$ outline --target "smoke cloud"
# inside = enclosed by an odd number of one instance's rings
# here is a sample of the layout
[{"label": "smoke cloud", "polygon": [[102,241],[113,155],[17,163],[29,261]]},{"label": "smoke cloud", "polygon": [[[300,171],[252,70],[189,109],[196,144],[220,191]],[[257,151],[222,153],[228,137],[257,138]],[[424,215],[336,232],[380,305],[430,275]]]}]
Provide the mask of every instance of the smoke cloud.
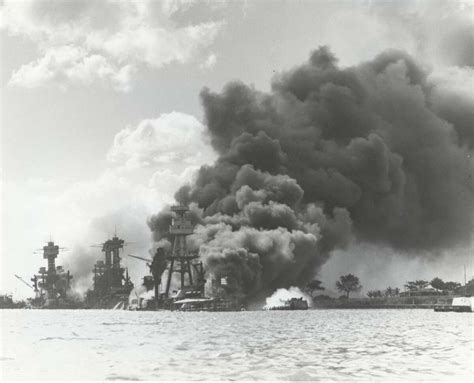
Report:
[{"label": "smoke cloud", "polygon": [[285,302],[293,298],[303,298],[310,306],[312,302],[311,297],[304,293],[297,287],[291,287],[288,289],[279,289],[273,293],[270,297],[266,298],[266,303],[263,309],[270,309],[275,307],[284,306]]},{"label": "smoke cloud", "polygon": [[[345,248],[352,240],[384,245],[407,252],[441,250],[467,244],[472,236],[474,194],[472,148],[473,126],[472,121],[473,99],[430,81],[428,72],[405,52],[387,51],[371,60],[352,67],[340,68],[335,57],[327,47],[321,47],[310,55],[308,62],[274,77],[270,93],[264,93],[240,82],[230,82],[219,94],[204,88],[201,95],[210,142],[219,157],[213,165],[201,167],[194,183],[183,186],[176,194],[177,201],[191,205],[191,220],[197,225],[195,234],[190,237],[189,245],[200,253],[210,273],[217,277],[227,276],[234,291],[247,297],[293,286],[302,286],[322,267],[333,250]],[[172,214],[166,209],[148,220],[156,241],[164,239]]]}]

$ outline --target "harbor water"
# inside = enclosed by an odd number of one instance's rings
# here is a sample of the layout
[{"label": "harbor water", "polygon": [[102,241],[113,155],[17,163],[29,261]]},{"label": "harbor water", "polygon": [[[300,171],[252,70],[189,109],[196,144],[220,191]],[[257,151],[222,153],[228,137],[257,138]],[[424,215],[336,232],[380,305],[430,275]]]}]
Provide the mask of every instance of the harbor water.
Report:
[{"label": "harbor water", "polygon": [[469,313],[436,313],[431,310],[329,310],[249,312],[138,312],[94,310],[1,310],[1,329],[0,380],[252,380],[450,380],[471,380],[473,375],[474,315]]}]

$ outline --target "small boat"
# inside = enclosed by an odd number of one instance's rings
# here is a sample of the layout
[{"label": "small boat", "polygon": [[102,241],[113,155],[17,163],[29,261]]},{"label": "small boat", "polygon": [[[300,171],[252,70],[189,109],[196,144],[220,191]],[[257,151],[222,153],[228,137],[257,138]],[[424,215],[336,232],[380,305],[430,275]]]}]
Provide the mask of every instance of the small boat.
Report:
[{"label": "small boat", "polygon": [[474,297],[454,297],[451,305],[434,305],[434,312],[473,312],[474,302]]},{"label": "small boat", "polygon": [[293,298],[283,301],[282,300],[282,305],[276,306],[266,307],[265,310],[308,310],[309,306],[307,301],[301,297],[299,298]]}]

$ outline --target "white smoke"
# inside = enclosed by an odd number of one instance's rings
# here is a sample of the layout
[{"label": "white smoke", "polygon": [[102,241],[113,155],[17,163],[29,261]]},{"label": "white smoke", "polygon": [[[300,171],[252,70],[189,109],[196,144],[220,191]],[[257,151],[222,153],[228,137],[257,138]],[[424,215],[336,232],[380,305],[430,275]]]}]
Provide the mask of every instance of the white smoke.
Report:
[{"label": "white smoke", "polygon": [[311,297],[303,292],[297,287],[291,287],[288,289],[280,288],[275,291],[270,297],[266,298],[266,304],[263,309],[268,309],[279,306],[283,305],[285,301],[289,300],[293,298],[302,298],[307,301],[309,306],[311,306],[312,301]]}]

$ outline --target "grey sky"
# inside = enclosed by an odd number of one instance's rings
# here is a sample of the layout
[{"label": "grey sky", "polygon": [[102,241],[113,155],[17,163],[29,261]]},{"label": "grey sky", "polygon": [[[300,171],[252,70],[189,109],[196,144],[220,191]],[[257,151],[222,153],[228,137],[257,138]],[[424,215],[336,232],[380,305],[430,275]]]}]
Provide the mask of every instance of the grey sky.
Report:
[{"label": "grey sky", "polygon": [[[191,177],[197,166],[213,161],[214,155],[203,134],[202,115],[198,94],[204,86],[218,91],[229,80],[239,80],[263,90],[268,89],[274,75],[306,60],[311,50],[321,45],[329,45],[343,67],[370,59],[383,50],[393,48],[406,50],[433,71],[433,75],[472,97],[472,2],[437,2],[313,1],[207,2],[177,1],[128,3],[75,1],[3,2],[1,8],[1,98],[2,198],[1,279],[0,290],[25,295],[30,293],[13,278],[13,274],[31,275],[43,262],[41,256],[32,254],[33,249],[41,247],[51,234],[56,241],[73,249],[65,259],[91,250],[76,247],[102,241],[118,226],[119,234],[140,243],[133,251],[145,255],[151,244],[145,218],[172,200],[173,191]],[[131,264],[133,278],[145,271]],[[455,278],[457,270],[446,270],[446,277]],[[466,258],[468,250],[457,250]],[[150,135],[156,138],[150,148]]]}]

